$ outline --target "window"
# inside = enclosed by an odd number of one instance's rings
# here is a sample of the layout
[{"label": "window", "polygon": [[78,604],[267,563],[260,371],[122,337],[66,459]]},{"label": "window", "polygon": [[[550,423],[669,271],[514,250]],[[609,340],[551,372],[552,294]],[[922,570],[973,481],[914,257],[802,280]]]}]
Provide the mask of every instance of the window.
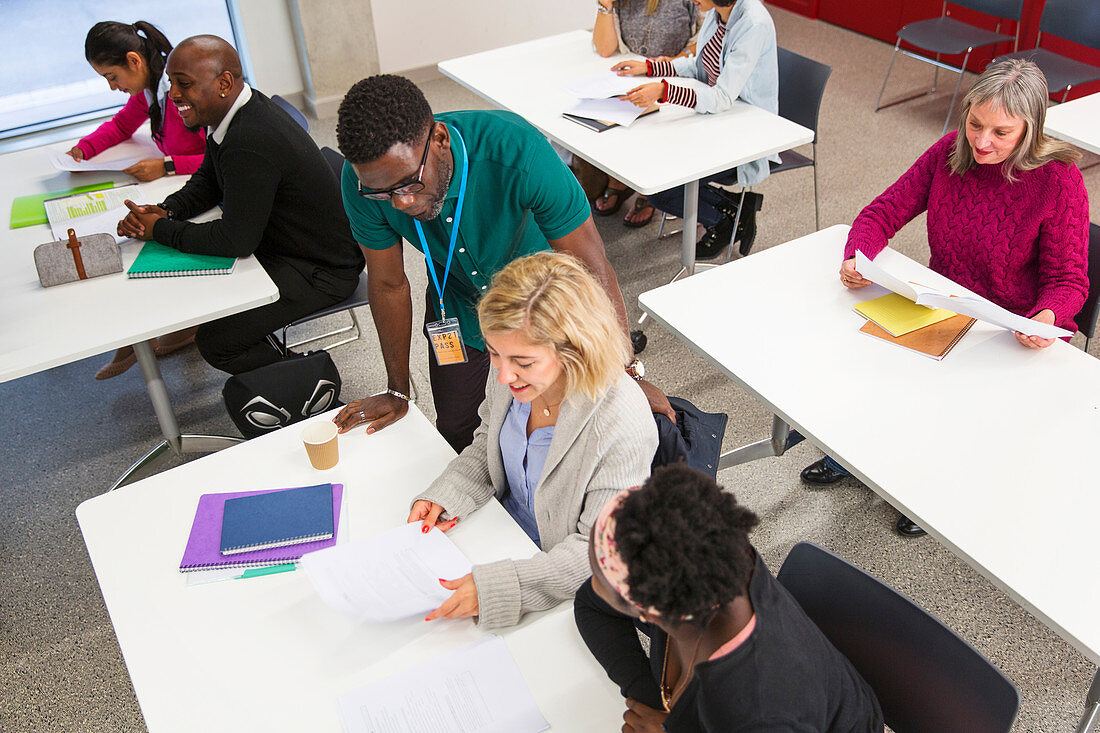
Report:
[{"label": "window", "polygon": [[127,22],[146,20],[157,26],[173,44],[189,36],[206,33],[220,36],[236,46],[226,0],[190,0],[185,3],[156,2],[152,0],[113,0],[110,4],[89,3],[84,0],[2,0],[3,16],[0,25],[0,48],[4,49],[3,72],[0,76],[0,139],[108,115],[122,106],[127,98],[123,93],[110,90],[106,81],[93,70],[84,58],[84,39],[89,29],[97,22],[104,20]]}]

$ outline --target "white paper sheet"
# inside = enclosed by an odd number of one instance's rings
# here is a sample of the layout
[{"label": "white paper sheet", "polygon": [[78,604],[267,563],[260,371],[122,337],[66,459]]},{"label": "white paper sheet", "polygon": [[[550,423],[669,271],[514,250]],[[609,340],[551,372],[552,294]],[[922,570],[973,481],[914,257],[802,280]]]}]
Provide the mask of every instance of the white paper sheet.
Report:
[{"label": "white paper sheet", "polygon": [[1049,339],[1074,335],[1067,330],[1035,321],[1013,313],[979,296],[958,291],[954,293],[899,278],[873,262],[861,252],[856,251],[856,269],[863,277],[922,305],[933,308],[943,308],[1005,329]]},{"label": "white paper sheet", "polygon": [[300,562],[321,598],[331,607],[352,619],[379,622],[392,621],[434,610],[454,592],[439,585],[438,578],[455,579],[471,572],[472,564],[440,529],[434,527],[427,535],[421,532],[421,523],[415,522],[344,545],[339,545],[305,555]]},{"label": "white paper sheet", "polygon": [[629,126],[646,111],[630,102],[617,98],[610,99],[586,99],[582,100],[572,107],[564,110],[565,113],[602,121],[614,123],[624,126]]},{"label": "white paper sheet", "polygon": [[345,733],[537,733],[549,728],[503,639],[495,634],[481,640],[338,698],[337,707]]},{"label": "white paper sheet", "polygon": [[591,76],[578,79],[562,85],[561,88],[568,93],[581,99],[600,99],[622,95],[648,81],[644,78],[637,77],[621,76],[611,71],[606,71]]},{"label": "white paper sheet", "polygon": [[65,171],[121,171],[139,162],[134,158],[129,158],[105,161],[106,160],[97,160],[98,157],[81,161],[76,161],[66,153],[51,149],[46,149],[45,152],[50,162],[55,169]]}]

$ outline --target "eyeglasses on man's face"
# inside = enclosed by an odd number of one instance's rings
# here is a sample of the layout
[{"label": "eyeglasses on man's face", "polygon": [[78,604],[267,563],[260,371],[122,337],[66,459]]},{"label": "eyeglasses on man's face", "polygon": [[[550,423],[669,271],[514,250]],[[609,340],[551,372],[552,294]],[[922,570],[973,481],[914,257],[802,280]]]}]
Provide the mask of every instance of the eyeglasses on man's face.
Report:
[{"label": "eyeglasses on man's face", "polygon": [[411,195],[421,192],[424,188],[423,178],[429,149],[432,139],[432,127],[429,133],[421,158],[415,180],[387,190],[379,190],[365,189],[359,180],[357,183],[359,196],[370,199],[381,200],[387,200],[396,195]]}]

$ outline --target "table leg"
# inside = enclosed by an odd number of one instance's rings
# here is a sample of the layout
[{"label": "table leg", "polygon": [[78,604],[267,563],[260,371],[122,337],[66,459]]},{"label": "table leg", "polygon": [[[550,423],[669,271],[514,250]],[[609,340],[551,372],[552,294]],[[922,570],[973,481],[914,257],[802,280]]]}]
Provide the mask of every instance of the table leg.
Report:
[{"label": "table leg", "polygon": [[242,442],[241,438],[224,436],[182,435],[150,341],[146,341],[133,345],[162,434],[163,440],[125,471],[107,491],[112,490],[153,473],[155,464],[168,455],[176,456],[188,453],[208,453]]},{"label": "table leg", "polygon": [[[684,276],[690,276],[695,274],[695,256],[698,203],[699,181],[694,180],[684,184],[684,207],[681,252],[681,269],[669,282],[675,282]],[[644,323],[649,315],[644,312],[638,321],[639,325]]]},{"label": "table leg", "polygon": [[1091,686],[1086,696],[1086,709],[1080,720],[1076,733],[1088,733],[1092,727],[1100,718],[1100,669],[1098,669]]},{"label": "table leg", "polygon": [[780,456],[789,448],[802,441],[805,437],[796,431],[792,431],[787,423],[778,416],[773,415],[772,433],[770,438],[758,441],[735,449],[720,456],[718,468],[723,469],[762,458]]},{"label": "table leg", "polygon": [[695,275],[696,230],[697,226],[699,183],[697,179],[684,184],[684,199],[681,262],[684,273],[688,276]]}]

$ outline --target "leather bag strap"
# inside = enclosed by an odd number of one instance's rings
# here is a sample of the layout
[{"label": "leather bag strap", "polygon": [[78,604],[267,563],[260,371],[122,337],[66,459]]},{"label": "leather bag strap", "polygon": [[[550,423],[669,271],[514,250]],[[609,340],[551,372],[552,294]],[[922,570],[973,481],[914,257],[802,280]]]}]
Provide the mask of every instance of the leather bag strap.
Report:
[{"label": "leather bag strap", "polygon": [[66,246],[71,250],[79,280],[88,279],[80,250],[81,244],[76,237],[74,229],[68,229],[67,233],[68,237],[68,242]]}]

